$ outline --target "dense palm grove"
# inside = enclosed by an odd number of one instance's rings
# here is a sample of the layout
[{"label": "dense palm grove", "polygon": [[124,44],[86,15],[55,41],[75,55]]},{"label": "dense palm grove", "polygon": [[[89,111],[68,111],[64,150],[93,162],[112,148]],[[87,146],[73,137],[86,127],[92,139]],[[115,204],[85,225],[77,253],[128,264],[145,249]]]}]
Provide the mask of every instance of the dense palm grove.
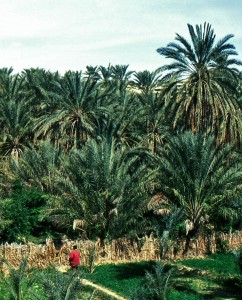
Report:
[{"label": "dense palm grove", "polygon": [[42,69],[27,69],[16,75],[11,68],[0,68],[0,120],[1,128],[0,143],[1,165],[0,181],[1,185],[0,234],[2,241],[16,241],[58,234],[73,235],[72,224],[75,219],[80,220],[77,234],[90,239],[110,239],[124,236],[135,237],[153,233],[160,236],[165,232],[172,237],[185,236],[184,220],[190,220],[193,226],[189,234],[191,238],[203,231],[237,230],[242,228],[241,209],[242,202],[241,191],[242,174],[241,169],[241,76],[238,66],[242,64],[234,58],[237,54],[230,40],[233,36],[229,34],[217,42],[211,25],[205,23],[202,27],[188,25],[191,41],[177,34],[174,41],[156,51],[170,63],[152,72],[148,71],[136,72],[123,65],[89,66],[82,72],[67,71],[64,75]]}]

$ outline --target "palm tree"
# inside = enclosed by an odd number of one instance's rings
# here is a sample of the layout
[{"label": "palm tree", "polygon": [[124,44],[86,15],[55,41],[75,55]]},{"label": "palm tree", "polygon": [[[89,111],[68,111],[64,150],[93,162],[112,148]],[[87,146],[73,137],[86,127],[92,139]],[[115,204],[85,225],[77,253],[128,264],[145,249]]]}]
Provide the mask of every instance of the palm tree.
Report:
[{"label": "palm tree", "polygon": [[25,299],[29,296],[30,296],[29,290],[32,285],[33,285],[36,278],[37,277],[33,274],[28,274],[28,258],[26,257],[21,260],[18,268],[17,269],[13,266],[6,260],[5,259],[1,262],[3,263],[7,266],[9,273],[9,274],[8,278],[5,277],[3,278],[5,283],[8,288],[8,292],[10,293],[10,297],[9,299],[17,300],[21,300]]},{"label": "palm tree", "polygon": [[[73,203],[73,207],[74,211],[79,206],[76,212],[77,218],[83,218],[89,230],[89,235],[93,236],[98,235],[102,242],[110,232],[113,220],[117,215],[117,210],[118,204],[122,195],[125,184],[129,178],[128,174],[124,174],[124,166],[122,163],[122,155],[119,151],[115,151],[115,144],[104,141],[98,142],[92,140],[83,148],[82,152],[75,151],[70,154],[68,162],[65,163],[66,172],[72,185],[74,185],[78,191],[77,197],[73,195],[71,197],[76,204]],[[82,201],[81,206],[80,201]]]},{"label": "palm tree", "polygon": [[138,97],[139,103],[141,108],[138,113],[136,125],[138,131],[140,135],[145,135],[144,141],[147,145],[145,146],[151,147],[152,154],[156,153],[157,145],[162,145],[169,134],[170,129],[169,128],[169,116],[165,114],[165,100],[164,102],[165,97],[163,92],[157,93],[153,91],[148,91],[150,92],[139,94]]},{"label": "palm tree", "polygon": [[0,120],[5,124],[2,128],[2,134],[0,140],[0,151],[2,155],[7,156],[7,155],[15,157],[17,159],[22,153],[24,149],[30,145],[31,139],[33,141],[31,112],[27,103],[21,102],[17,103],[13,101],[4,102],[0,100]]},{"label": "palm tree", "polygon": [[138,72],[134,72],[133,77],[134,75],[134,79],[132,80],[131,81],[131,85],[135,87],[139,90],[145,94],[146,94],[151,91],[154,91],[158,86],[160,82],[160,79],[162,75],[160,69],[160,68],[152,72],[146,70]]},{"label": "palm tree", "polygon": [[152,273],[147,271],[146,271],[142,286],[138,289],[135,292],[131,297],[130,299],[133,300],[146,300],[150,299],[163,300],[167,300],[166,296],[169,288],[170,288],[171,284],[171,276],[174,271],[174,268],[169,268],[168,266],[164,265],[163,265],[159,262],[157,262],[155,266],[152,268],[154,269]]},{"label": "palm tree", "polygon": [[92,78],[97,81],[101,79],[101,75],[99,73],[99,67],[97,66],[94,67],[90,65],[88,66],[86,66],[86,70],[85,75],[88,77],[86,78],[90,77],[94,77]]},{"label": "palm tree", "polygon": [[0,125],[2,130],[0,138],[0,151],[2,155],[12,155],[16,158],[22,153],[23,149],[29,145],[34,136],[32,132],[32,125],[33,117],[32,110],[30,105],[29,98],[24,91],[24,78],[18,75],[12,75],[12,69],[2,69],[0,73]]},{"label": "palm tree", "polygon": [[[79,299],[82,289],[82,285],[80,280],[77,276],[69,274],[65,274],[58,272],[55,270],[54,274],[50,273],[46,276],[47,275],[43,273],[43,277],[42,282],[44,289],[46,299],[53,300],[53,299],[58,300],[72,300]],[[39,299],[38,297],[35,298]]]},{"label": "palm tree", "polygon": [[[30,102],[34,109],[34,117],[36,118],[43,114],[53,112],[54,109],[56,109],[56,103],[53,98],[53,94],[57,93],[58,90],[53,83],[61,81],[61,77],[58,72],[53,72],[38,68],[32,68],[30,69],[25,69],[21,74],[24,79],[23,85],[24,89],[24,94],[27,95]],[[45,108],[49,109],[46,111],[43,109]],[[46,104],[48,100],[48,105]]]},{"label": "palm tree", "polygon": [[53,195],[57,194],[57,190],[56,185],[57,177],[60,172],[61,168],[61,150],[58,148],[54,148],[49,141],[41,141],[37,147],[32,146],[31,148],[25,150],[23,154],[19,160],[14,160],[11,165],[12,172],[15,178],[20,179],[26,186],[40,190]]},{"label": "palm tree", "polygon": [[112,75],[111,65],[109,63],[108,67],[100,66],[98,69],[99,75],[100,73],[100,87],[109,91],[109,90],[113,90],[112,79],[111,81]]},{"label": "palm tree", "polygon": [[80,148],[94,132],[96,119],[96,115],[102,111],[102,109],[99,104],[100,100],[104,95],[97,88],[97,81],[93,80],[92,76],[85,79],[83,79],[80,72],[74,72],[68,71],[60,82],[53,82],[55,89],[54,93],[49,94],[45,106],[52,106],[52,102],[56,103],[53,111],[46,108],[46,114],[39,118],[36,128],[39,128],[39,134],[44,136],[48,133],[52,133],[52,139],[63,140],[69,145],[69,149],[74,144],[76,148]]},{"label": "palm tree", "polygon": [[[139,115],[140,108],[138,107],[137,96],[133,93],[127,93],[122,96],[122,99],[120,99],[120,103],[115,102],[115,98],[114,101],[109,103],[108,108],[109,108],[109,112],[106,117],[99,120],[98,125],[97,136],[105,137],[107,140],[111,141],[114,139],[117,146],[120,147],[129,147],[133,146],[139,142],[140,138],[137,133],[135,129],[135,122]],[[113,97],[109,97],[111,101]]]},{"label": "palm tree", "polygon": [[5,101],[13,100],[17,101],[21,99],[23,94],[22,91],[23,82],[23,78],[18,74],[14,75],[12,74],[13,70],[12,68],[8,69],[9,68],[4,68],[0,69],[0,98]]},{"label": "palm tree", "polygon": [[[81,151],[73,149],[63,163],[64,171],[60,188],[62,188],[62,206],[65,212],[69,214],[69,218],[82,220],[83,227],[82,229],[87,231],[89,238],[99,237],[102,243],[106,237],[111,236],[115,233],[116,222],[118,223],[122,199],[130,199],[129,194],[133,188],[137,193],[138,186],[140,189],[136,196],[140,195],[141,190],[138,179],[144,177],[144,169],[136,167],[131,159],[129,158],[128,153],[123,152],[122,149],[118,149],[114,141],[106,141],[105,139],[97,141],[93,140],[89,141]],[[141,208],[141,198],[139,198]],[[137,184],[137,190],[135,187]]]},{"label": "palm tree", "polygon": [[213,137],[206,138],[200,134],[195,135],[190,132],[185,132],[184,134],[171,138],[155,158],[158,168],[155,177],[154,184],[164,196],[161,202],[165,204],[167,209],[167,200],[171,203],[170,207],[175,206],[182,209],[184,215],[184,219],[190,220],[193,225],[193,230],[188,233],[187,241],[188,246],[191,236],[198,234],[203,220],[209,217],[211,222],[214,215],[218,214],[223,215],[225,219],[229,220],[238,217],[238,207],[242,205],[240,195],[241,191],[242,167],[241,160],[237,154],[233,151],[233,147],[228,145],[223,147],[220,145],[215,146],[215,141]]},{"label": "palm tree", "polygon": [[225,124],[233,129],[225,131],[235,134],[229,140],[239,138],[240,126],[239,122],[240,108],[237,90],[239,79],[239,71],[234,67],[241,64],[241,62],[231,57],[237,55],[235,48],[229,41],[234,35],[227,35],[215,44],[215,34],[210,24],[205,23],[202,25],[194,27],[188,23],[188,28],[192,43],[191,45],[185,38],[176,33],[176,42],[169,43],[167,46],[157,49],[159,54],[167,58],[174,59],[172,63],[164,66],[162,69],[168,71],[164,78],[169,80],[169,87],[175,94],[176,102],[174,106],[175,117],[174,122],[175,127],[180,123],[185,129],[191,128],[193,132],[207,132],[213,133],[221,139],[228,140],[228,136],[221,137],[221,125]]},{"label": "palm tree", "polygon": [[134,71],[128,71],[128,65],[114,65],[116,66],[111,66],[111,69],[112,83],[114,87],[114,91],[115,91],[117,97],[122,99],[127,90],[127,87],[130,83],[130,78],[133,72]]}]

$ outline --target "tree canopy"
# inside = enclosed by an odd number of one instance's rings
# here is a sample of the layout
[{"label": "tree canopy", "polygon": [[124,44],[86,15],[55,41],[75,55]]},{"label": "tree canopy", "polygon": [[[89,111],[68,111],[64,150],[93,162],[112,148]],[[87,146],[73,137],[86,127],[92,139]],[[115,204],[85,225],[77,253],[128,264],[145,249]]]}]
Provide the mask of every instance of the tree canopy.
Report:
[{"label": "tree canopy", "polygon": [[[189,41],[177,33],[174,41],[156,51],[171,62],[152,71],[129,71],[129,65],[87,66],[85,70],[74,71],[70,70],[62,74],[38,68],[27,69],[15,75],[12,68],[0,68],[0,167],[0,234],[3,240],[18,240],[20,236],[43,236],[59,232],[101,239],[125,236],[143,236],[152,232],[162,235],[163,231],[189,220],[194,226],[190,234],[196,235],[207,227],[202,225],[207,223],[217,230],[224,230],[229,227],[241,230],[241,178],[241,75],[235,47],[231,42],[233,35],[229,34],[217,41],[211,24],[195,25],[188,24]],[[10,225],[21,216],[21,224],[10,230]],[[79,220],[81,225],[74,233],[72,226],[74,220]]]}]

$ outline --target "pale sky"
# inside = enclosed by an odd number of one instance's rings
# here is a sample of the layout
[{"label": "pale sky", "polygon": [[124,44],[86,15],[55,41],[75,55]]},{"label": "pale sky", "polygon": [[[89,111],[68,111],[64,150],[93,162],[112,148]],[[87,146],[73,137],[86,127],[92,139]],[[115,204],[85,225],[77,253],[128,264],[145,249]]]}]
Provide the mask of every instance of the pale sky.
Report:
[{"label": "pale sky", "polygon": [[238,58],[242,60],[242,0],[0,0],[0,67],[12,67],[17,73],[26,68],[35,67],[41,67],[52,71],[85,70],[87,65],[101,65],[105,66],[119,64],[129,64],[129,70],[153,70],[168,62],[156,52],[157,48],[165,46],[174,40],[176,32],[189,39],[187,23],[194,25],[208,22],[212,25],[218,40],[228,34],[236,35],[231,41],[239,54]]}]

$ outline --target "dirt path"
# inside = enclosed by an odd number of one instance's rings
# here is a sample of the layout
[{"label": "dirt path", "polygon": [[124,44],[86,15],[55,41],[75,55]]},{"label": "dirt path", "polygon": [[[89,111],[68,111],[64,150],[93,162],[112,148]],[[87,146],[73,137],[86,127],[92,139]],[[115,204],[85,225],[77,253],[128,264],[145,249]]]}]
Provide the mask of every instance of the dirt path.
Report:
[{"label": "dirt path", "polygon": [[99,290],[108,295],[111,296],[116,299],[121,300],[127,300],[127,299],[118,295],[110,290],[95,284],[90,281],[86,280],[87,279],[82,279],[81,281],[83,285],[90,286],[94,288],[95,289]]}]

